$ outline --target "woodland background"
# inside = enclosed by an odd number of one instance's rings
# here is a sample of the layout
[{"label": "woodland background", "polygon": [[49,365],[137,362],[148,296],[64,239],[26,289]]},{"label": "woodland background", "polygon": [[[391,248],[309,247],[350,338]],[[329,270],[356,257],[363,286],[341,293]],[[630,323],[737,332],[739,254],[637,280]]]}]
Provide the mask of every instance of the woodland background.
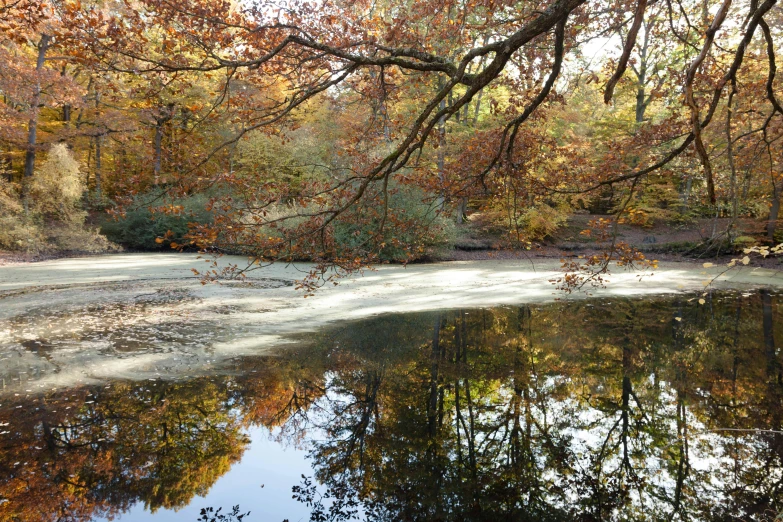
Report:
[{"label": "woodland background", "polygon": [[456,247],[526,249],[552,241],[594,247],[591,264],[646,262],[639,249],[656,238],[643,232],[633,246],[618,239],[619,225],[699,233],[665,248],[709,255],[782,240],[777,226],[782,188],[781,156],[783,131],[776,63],[782,40],[783,13],[774,1],[619,0],[535,2],[505,0],[273,2],[130,0],[0,0],[0,249],[33,253],[179,248],[246,254],[256,261],[304,259],[349,271],[377,261],[411,261]]}]

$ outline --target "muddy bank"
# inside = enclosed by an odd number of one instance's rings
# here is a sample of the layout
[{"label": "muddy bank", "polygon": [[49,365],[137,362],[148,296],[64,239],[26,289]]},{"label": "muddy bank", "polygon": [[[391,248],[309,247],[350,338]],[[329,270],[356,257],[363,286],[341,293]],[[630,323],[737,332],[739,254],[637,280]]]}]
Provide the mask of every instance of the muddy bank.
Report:
[{"label": "muddy bank", "polygon": [[[146,378],[174,378],[209,371],[231,357],[266,352],[332,322],[357,319],[376,314],[544,302],[556,299],[585,299],[586,293],[565,295],[549,282],[561,273],[556,260],[451,262],[408,266],[385,266],[344,280],[337,286],[325,287],[306,300],[293,284],[307,273],[308,265],[273,265],[250,273],[250,285],[231,283],[202,285],[190,269],[206,265],[194,255],[168,254],[122,254],[58,260],[0,267],[0,389],[7,393],[32,393],[56,387],[99,381],[109,377]],[[607,288],[590,290],[592,297],[637,296],[698,291],[722,269],[686,263],[666,263],[652,273],[618,272],[610,276]],[[761,268],[745,267],[719,277],[716,288],[783,287],[783,272]],[[243,261],[226,257],[222,263]]]}]

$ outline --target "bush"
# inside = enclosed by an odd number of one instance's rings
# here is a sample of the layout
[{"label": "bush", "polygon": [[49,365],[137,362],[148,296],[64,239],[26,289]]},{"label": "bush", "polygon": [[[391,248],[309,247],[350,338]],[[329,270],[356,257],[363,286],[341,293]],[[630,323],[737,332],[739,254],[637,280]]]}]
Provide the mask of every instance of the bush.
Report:
[{"label": "bush", "polygon": [[85,188],[79,164],[73,157],[65,144],[58,143],[51,147],[44,161],[28,183],[27,211],[24,207],[21,187],[0,179],[0,248],[37,254],[48,252],[100,252],[117,248],[95,230],[85,225],[86,213],[81,207],[81,199]]},{"label": "bush", "polygon": [[85,185],[81,175],[79,163],[74,159],[67,146],[61,142],[51,147],[44,162],[31,179],[29,187],[30,208],[48,220],[83,225],[87,213],[81,208],[81,198],[85,191]]},{"label": "bush", "polygon": [[747,248],[758,245],[758,241],[754,238],[750,236],[737,236],[733,241],[733,245],[737,251],[741,251],[745,248]]},{"label": "bush", "polygon": [[569,208],[565,205],[561,204],[556,208],[544,203],[540,204],[525,211],[520,218],[520,226],[529,240],[536,241],[542,240],[552,235],[567,222]]},{"label": "bush", "polygon": [[356,249],[372,251],[374,245],[381,260],[399,262],[416,260],[428,254],[432,248],[453,242],[454,234],[454,225],[449,218],[437,214],[435,202],[427,202],[427,195],[419,188],[408,186],[401,186],[390,190],[389,194],[387,222],[379,239],[367,241],[377,233],[380,222],[380,216],[371,215],[377,209],[367,209],[339,218],[334,229],[334,237],[338,251],[352,251]]},{"label": "bush", "polygon": [[[199,224],[208,224],[212,222],[212,214],[206,210],[207,195],[196,195],[180,199],[162,198],[159,191],[138,196],[125,212],[124,216],[115,219],[110,217],[105,218],[101,224],[101,232],[110,240],[128,248],[142,250],[158,250],[167,246],[172,242],[182,243],[190,223]],[[179,207],[179,211],[175,213],[167,213],[150,210],[154,207],[165,207],[167,206]],[[157,243],[156,239],[165,235],[170,231],[171,233],[163,243]]]}]

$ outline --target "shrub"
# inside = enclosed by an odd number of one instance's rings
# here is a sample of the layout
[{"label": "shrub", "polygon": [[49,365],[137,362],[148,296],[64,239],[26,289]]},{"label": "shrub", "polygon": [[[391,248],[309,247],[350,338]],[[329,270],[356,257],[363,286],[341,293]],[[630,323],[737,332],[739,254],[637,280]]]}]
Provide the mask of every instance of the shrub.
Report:
[{"label": "shrub", "polygon": [[83,225],[86,214],[81,207],[81,200],[85,187],[80,171],[79,163],[74,159],[66,145],[58,142],[51,147],[44,162],[31,179],[29,186],[30,208],[47,219]]},{"label": "shrub", "polygon": [[377,234],[380,223],[380,216],[374,214],[379,208],[367,209],[339,218],[334,229],[334,238],[339,252],[360,249],[372,250],[375,245],[382,261],[410,261],[420,258],[429,253],[432,248],[453,242],[454,226],[450,219],[439,214],[436,210],[436,202],[428,202],[427,194],[419,188],[410,186],[402,186],[390,189],[389,194],[387,222],[380,237],[370,241],[367,240]]},{"label": "shrub", "polygon": [[743,249],[758,245],[758,241],[754,238],[750,236],[737,236],[733,241],[733,245],[739,252]]},{"label": "shrub", "polygon": [[66,145],[59,143],[51,147],[44,161],[29,182],[27,199],[28,207],[25,211],[20,187],[0,179],[0,248],[25,251],[34,254],[60,251],[83,252],[99,252],[116,249],[107,239],[85,224],[87,214],[81,207],[81,200],[84,190],[84,185],[79,164],[73,157]]},{"label": "shrub", "polygon": [[538,241],[552,235],[567,222],[568,216],[568,208],[564,204],[556,208],[544,203],[542,203],[525,211],[521,216],[520,221],[521,228],[529,240]]},{"label": "shrub", "polygon": [[[160,191],[154,191],[137,197],[122,217],[115,219],[108,216],[101,224],[101,231],[112,241],[129,248],[143,250],[157,250],[168,246],[171,241],[181,243],[191,224],[208,224],[212,222],[212,214],[206,210],[207,196],[197,195],[176,199],[161,197]],[[152,207],[164,207],[167,206],[179,207],[179,212],[167,213],[151,210]],[[155,242],[157,238],[164,237],[170,230],[171,234],[164,243]]]}]

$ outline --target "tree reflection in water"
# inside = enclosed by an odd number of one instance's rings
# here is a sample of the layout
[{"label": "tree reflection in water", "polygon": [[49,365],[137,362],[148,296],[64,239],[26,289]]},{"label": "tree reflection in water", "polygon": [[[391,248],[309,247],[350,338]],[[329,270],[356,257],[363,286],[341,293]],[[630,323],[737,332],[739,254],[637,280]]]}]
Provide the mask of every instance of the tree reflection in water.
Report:
[{"label": "tree reflection in water", "polygon": [[765,290],[751,294],[717,294],[700,307],[686,297],[581,301],[546,305],[380,317],[323,331],[275,357],[243,358],[219,375],[178,382],[114,382],[104,387],[84,387],[32,398],[3,396],[0,424],[9,423],[0,439],[0,520],[83,520],[120,513],[139,501],[149,509],[182,507],[204,492],[241,457],[248,442],[244,429],[260,425],[272,429],[279,441],[308,449],[315,479],[294,486],[294,496],[311,507],[315,519],[340,520],[355,517],[382,520],[533,520],[537,521],[670,520],[773,520],[781,510],[783,474],[783,371],[776,345],[783,324],[778,297]]}]

